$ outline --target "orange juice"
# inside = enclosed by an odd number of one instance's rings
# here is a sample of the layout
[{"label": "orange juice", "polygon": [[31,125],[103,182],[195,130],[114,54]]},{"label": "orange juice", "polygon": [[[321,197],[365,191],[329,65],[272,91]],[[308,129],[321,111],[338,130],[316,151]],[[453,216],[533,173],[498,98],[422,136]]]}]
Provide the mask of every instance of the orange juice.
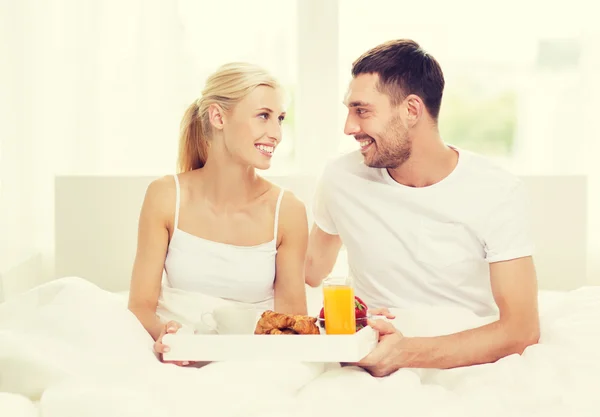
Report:
[{"label": "orange juice", "polygon": [[326,334],[354,334],[356,331],[355,306],[354,291],[353,287],[348,285],[323,285],[325,326]]}]

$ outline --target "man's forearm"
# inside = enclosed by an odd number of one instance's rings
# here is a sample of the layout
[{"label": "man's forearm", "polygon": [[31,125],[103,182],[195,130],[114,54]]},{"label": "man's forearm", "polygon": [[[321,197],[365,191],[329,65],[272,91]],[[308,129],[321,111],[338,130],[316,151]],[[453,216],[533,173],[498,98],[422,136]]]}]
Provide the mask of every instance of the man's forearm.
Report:
[{"label": "man's forearm", "polygon": [[322,231],[315,223],[309,237],[309,242],[305,259],[305,282],[312,287],[316,287],[320,285],[322,280],[331,273],[336,262],[342,243],[340,236],[328,234]]},{"label": "man's forearm", "polygon": [[497,321],[484,326],[449,335],[434,337],[406,337],[401,340],[401,348],[404,353],[401,357],[401,367],[424,368],[434,368],[445,369],[494,362],[506,356],[517,353],[521,354],[526,347],[537,342],[539,338],[539,332],[535,326],[527,331],[522,328],[516,329],[501,321]]},{"label": "man's forearm", "polygon": [[338,256],[338,251],[333,251],[317,253],[314,251],[309,251],[305,261],[305,282],[312,287],[317,287],[321,284],[322,280],[328,276],[332,271]]},{"label": "man's forearm", "polygon": [[305,268],[305,282],[312,287],[318,287],[321,283],[324,278],[331,272],[332,268],[328,268],[328,265],[323,260],[318,258],[315,255],[310,254],[306,257]]}]

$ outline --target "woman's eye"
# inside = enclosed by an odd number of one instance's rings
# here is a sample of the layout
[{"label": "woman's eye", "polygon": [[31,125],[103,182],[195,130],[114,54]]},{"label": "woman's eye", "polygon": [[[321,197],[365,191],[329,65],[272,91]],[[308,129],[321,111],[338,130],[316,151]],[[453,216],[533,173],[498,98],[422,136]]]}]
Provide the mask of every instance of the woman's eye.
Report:
[{"label": "woman's eye", "polygon": [[262,113],[258,115],[260,116],[258,117],[265,118],[263,119],[268,120],[269,116],[269,114],[267,113]]},{"label": "woman's eye", "polygon": [[281,124],[284,120],[286,118],[284,117],[286,116],[280,116],[278,119]]}]

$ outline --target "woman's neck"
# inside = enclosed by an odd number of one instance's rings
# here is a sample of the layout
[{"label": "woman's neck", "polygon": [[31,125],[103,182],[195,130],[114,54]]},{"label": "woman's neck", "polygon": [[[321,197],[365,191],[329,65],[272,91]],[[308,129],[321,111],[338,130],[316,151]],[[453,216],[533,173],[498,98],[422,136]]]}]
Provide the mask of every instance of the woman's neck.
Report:
[{"label": "woman's neck", "polygon": [[204,196],[215,209],[224,210],[231,208],[238,208],[257,198],[257,186],[261,178],[256,173],[254,167],[241,165],[232,161],[220,161],[215,158],[210,158],[202,169]]}]

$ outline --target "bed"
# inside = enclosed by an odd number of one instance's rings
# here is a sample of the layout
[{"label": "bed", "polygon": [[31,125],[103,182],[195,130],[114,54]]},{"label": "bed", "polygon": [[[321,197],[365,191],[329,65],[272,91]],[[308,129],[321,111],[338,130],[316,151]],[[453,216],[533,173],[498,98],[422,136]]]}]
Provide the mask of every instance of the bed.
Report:
[{"label": "bed", "polygon": [[[527,349],[523,355],[512,355],[492,364],[446,370],[403,369],[386,378],[374,378],[356,367],[290,362],[216,363],[200,368],[183,368],[159,363],[152,351],[152,340],[126,307],[128,282],[134,254],[138,212],[147,185],[153,177],[68,177],[56,178],[55,237],[55,279],[9,297],[0,307],[0,415],[13,417],[32,416],[56,417],[135,416],[307,416],[312,415],[379,416],[597,416],[600,404],[596,386],[600,369],[600,286],[591,285],[586,276],[585,237],[585,178],[576,177],[525,177],[531,191],[535,238],[537,246],[536,263],[540,279],[540,306],[542,333],[540,343]],[[474,327],[490,320],[459,309],[435,308],[404,311],[394,309],[396,326],[407,335],[439,335]],[[309,205],[315,181],[310,177],[283,177],[272,179],[292,190]],[[198,295],[188,295],[187,303],[209,311],[217,301]],[[307,287],[310,314],[316,314],[321,305],[320,290]],[[342,256],[334,273],[345,274],[345,262]]]}]

